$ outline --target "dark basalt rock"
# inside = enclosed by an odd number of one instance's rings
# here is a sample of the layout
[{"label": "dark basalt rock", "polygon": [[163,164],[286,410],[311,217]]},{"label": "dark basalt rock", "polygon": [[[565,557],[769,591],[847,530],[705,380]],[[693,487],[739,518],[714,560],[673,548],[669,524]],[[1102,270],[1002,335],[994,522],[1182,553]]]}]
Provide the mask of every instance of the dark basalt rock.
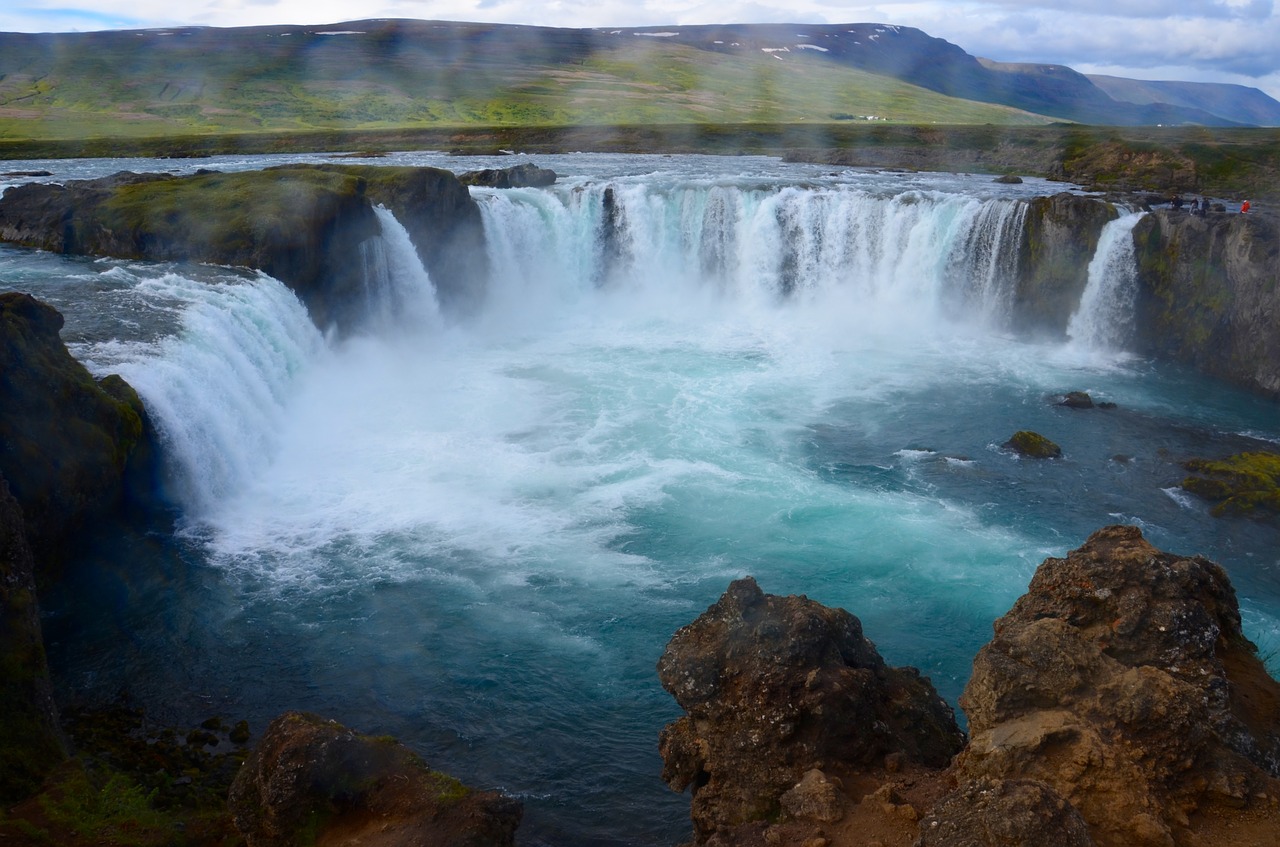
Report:
[{"label": "dark basalt rock", "polygon": [[469,171],[459,175],[458,179],[464,185],[497,188],[542,187],[553,185],[558,177],[554,170],[542,168],[531,163],[526,163],[502,169],[485,169],[474,171]]},{"label": "dark basalt rock", "polygon": [[951,710],[916,669],[887,667],[872,643],[863,637],[859,620],[844,610],[827,608],[802,596],[778,597],[764,594],[751,577],[732,582],[725,594],[698,619],[676,633],[657,664],[662,684],[688,714],[665,727],[660,738],[664,780],[678,792],[690,787],[696,843],[702,844],[719,832],[732,842],[732,830],[780,815],[783,795],[793,790],[808,771],[818,769],[837,777],[880,767],[887,757],[937,768],[945,767],[964,742]]},{"label": "dark basalt rock", "polygon": [[1021,333],[1065,340],[1067,324],[1087,284],[1087,269],[1096,249],[1103,225],[1119,216],[1114,205],[1098,199],[1065,193],[1030,200],[1019,250],[1018,272],[1012,307],[1013,324]]},{"label": "dark basalt rock", "polygon": [[1273,217],[1262,215],[1211,215],[1204,217],[1159,210],[1144,217],[1134,228],[1139,288],[1135,307],[1137,352],[1186,364],[1201,372],[1280,399],[1280,284],[1280,232]]},{"label": "dark basalt rock", "polygon": [[292,165],[235,173],[204,172],[189,176],[120,173],[108,178],[55,185],[32,183],[8,189],[0,200],[0,240],[55,252],[167,261],[195,261],[257,268],[287,284],[305,302],[318,326],[350,329],[359,324],[365,309],[365,268],[361,245],[381,232],[372,205],[379,202],[392,210],[410,233],[445,307],[478,303],[487,269],[479,209],[451,172],[429,168],[392,168],[334,165]]},{"label": "dark basalt rock", "polygon": [[132,509],[148,511],[159,505],[152,431],[146,413],[135,391],[116,375],[97,381],[68,352],[59,335],[64,319],[55,309],[22,293],[0,293],[0,471],[22,509],[28,538],[40,569],[64,558],[82,530],[99,521],[122,516]]},{"label": "dark basalt rock", "polygon": [[1045,437],[1032,431],[1023,430],[1017,432],[1006,442],[1002,446],[1024,456],[1041,459],[1058,458],[1062,456],[1062,450],[1057,444]]},{"label": "dark basalt rock", "polygon": [[1056,404],[1067,408],[1082,409],[1092,409],[1095,405],[1091,397],[1087,392],[1079,391],[1070,391]]},{"label": "dark basalt rock", "polygon": [[960,700],[970,720],[971,742],[950,771],[957,782],[997,779],[1035,779],[1046,784],[1076,807],[1100,847],[1193,843],[1188,815],[1271,803],[1280,769],[1280,685],[1268,675],[1251,643],[1242,635],[1236,596],[1223,569],[1208,560],[1162,553],[1145,541],[1137,527],[1112,526],[1099,531],[1064,559],[1048,558],[1037,571],[1026,594],[994,625],[995,637],[976,656],[973,675]]},{"label": "dark basalt rock", "polygon": [[234,822],[250,847],[298,847],[314,844],[392,847],[411,844],[438,847],[512,847],[523,808],[518,801],[495,792],[476,791],[443,774],[429,770],[416,754],[392,739],[368,737],[312,714],[288,712],[275,719],[242,767],[229,791],[229,803]]},{"label": "dark basalt rock", "polygon": [[35,588],[35,566],[27,541],[21,508],[11,494],[4,478],[0,475],[0,801],[13,801],[29,795],[66,756],[65,743],[59,728],[42,638]]}]

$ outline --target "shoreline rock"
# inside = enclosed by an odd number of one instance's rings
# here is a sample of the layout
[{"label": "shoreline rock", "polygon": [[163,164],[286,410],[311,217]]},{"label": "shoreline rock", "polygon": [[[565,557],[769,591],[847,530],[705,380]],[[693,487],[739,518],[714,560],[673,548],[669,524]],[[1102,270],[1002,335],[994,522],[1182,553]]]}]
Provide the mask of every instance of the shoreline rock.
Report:
[{"label": "shoreline rock", "polygon": [[[1206,559],[1159,552],[1133,526],[1103,527],[1064,558],[1044,560],[1023,596],[994,625],[994,639],[980,650],[960,703],[969,718],[971,737],[945,769],[920,750],[938,751],[892,731],[920,702],[895,698],[888,719],[877,709],[886,702],[876,682],[913,669],[880,668],[851,686],[828,685],[877,667],[864,650],[856,617],[800,597],[765,596],[750,578],[733,582],[722,599],[674,637],[658,667],[664,686],[688,712],[660,735],[665,778],[675,791],[691,788],[695,846],[822,843],[834,847],[877,843],[917,847],[1046,843],[1106,847],[1187,847],[1230,839],[1241,846],[1271,844],[1280,832],[1280,690],[1241,631],[1238,603],[1225,571]],[[913,721],[930,738],[935,726]]]},{"label": "shoreline rock", "polygon": [[317,843],[371,847],[390,847],[407,844],[429,844],[438,847],[512,847],[523,808],[519,801],[497,792],[477,791],[448,776],[428,769],[416,754],[392,739],[365,736],[334,722],[308,713],[286,712],[273,721],[248,757],[230,789],[228,801],[235,825],[250,847],[297,847]]}]

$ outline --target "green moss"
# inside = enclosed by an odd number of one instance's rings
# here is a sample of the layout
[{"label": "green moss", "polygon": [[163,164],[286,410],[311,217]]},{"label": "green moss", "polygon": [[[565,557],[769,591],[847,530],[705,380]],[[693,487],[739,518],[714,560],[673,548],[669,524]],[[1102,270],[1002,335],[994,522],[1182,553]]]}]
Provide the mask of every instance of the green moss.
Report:
[{"label": "green moss", "polygon": [[1216,503],[1212,513],[1219,516],[1231,513],[1252,514],[1261,511],[1280,514],[1280,454],[1260,451],[1236,454],[1221,460],[1192,459],[1184,463],[1183,468],[1199,476],[1189,476],[1180,484],[1184,489]]},{"label": "green moss", "polygon": [[166,815],[152,807],[155,791],[148,792],[122,774],[110,774],[99,784],[84,770],[77,769],[58,786],[58,791],[40,796],[40,805],[50,822],[79,836],[120,846],[154,844],[162,834],[172,835],[174,822]]},{"label": "green moss", "polygon": [[435,797],[441,804],[451,804],[461,801],[471,793],[471,789],[454,777],[435,771],[428,771],[428,786],[435,791]]},{"label": "green moss", "polygon": [[1004,446],[1020,454],[1033,458],[1059,458],[1062,454],[1061,447],[1047,438],[1033,431],[1017,431]]}]

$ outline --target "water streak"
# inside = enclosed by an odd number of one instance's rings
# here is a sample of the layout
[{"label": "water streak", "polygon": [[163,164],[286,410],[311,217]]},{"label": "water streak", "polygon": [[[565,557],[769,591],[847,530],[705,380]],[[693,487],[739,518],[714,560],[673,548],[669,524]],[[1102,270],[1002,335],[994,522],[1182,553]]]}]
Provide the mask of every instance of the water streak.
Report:
[{"label": "water streak", "polygon": [[1133,310],[1137,292],[1137,272],[1132,231],[1145,212],[1135,212],[1109,222],[1101,232],[1095,254],[1088,267],[1088,281],[1078,306],[1068,322],[1067,335],[1076,343],[1090,349],[1111,350],[1122,349],[1133,332]]}]

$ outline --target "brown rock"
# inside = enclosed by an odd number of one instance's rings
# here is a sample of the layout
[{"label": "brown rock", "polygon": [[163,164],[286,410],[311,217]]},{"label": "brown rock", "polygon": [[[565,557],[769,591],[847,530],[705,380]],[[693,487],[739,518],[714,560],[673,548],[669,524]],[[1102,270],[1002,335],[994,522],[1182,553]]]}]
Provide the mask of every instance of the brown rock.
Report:
[{"label": "brown rock", "polygon": [[983,780],[967,784],[943,798],[920,824],[920,836],[914,847],[1003,847],[1007,845],[1052,845],[1056,847],[1092,847],[1093,843],[1085,823],[1076,809],[1045,783],[1029,780]]},{"label": "brown rock", "polygon": [[1107,846],[1171,844],[1182,836],[1188,811],[1207,806],[1241,806],[1280,769],[1280,685],[1270,678],[1241,632],[1237,599],[1224,571],[1210,561],[1160,552],[1144,540],[1137,528],[1116,526],[1102,529],[1065,559],[1048,559],[1040,566],[1026,594],[995,625],[996,636],[976,657],[973,676],[960,700],[970,719],[972,742],[952,769],[959,780],[1028,778],[1043,781],[1071,802],[1083,817],[1096,844]]},{"label": "brown rock", "polygon": [[898,752],[909,762],[943,768],[964,742],[951,710],[916,669],[888,667],[862,632],[859,620],[844,610],[827,608],[802,596],[778,597],[764,594],[750,577],[733,582],[722,598],[691,624],[676,633],[658,664],[660,681],[689,714],[664,728],[660,738],[664,778],[674,790],[693,790],[692,812],[696,843],[707,843],[715,833],[771,818],[781,812],[781,799],[808,770],[838,767],[843,773],[877,769],[886,755]]},{"label": "brown rock", "polygon": [[782,807],[791,818],[829,823],[838,821],[845,815],[842,807],[843,797],[832,782],[819,769],[812,769],[806,773],[799,783],[781,796],[780,801]]},{"label": "brown rock", "polygon": [[296,847],[319,843],[332,846],[395,847],[427,844],[431,847],[511,847],[523,811],[520,802],[495,792],[474,791],[449,776],[429,770],[417,756],[395,740],[364,736],[333,722],[305,713],[287,712],[273,721],[233,782],[228,800],[234,823],[250,847]]}]

